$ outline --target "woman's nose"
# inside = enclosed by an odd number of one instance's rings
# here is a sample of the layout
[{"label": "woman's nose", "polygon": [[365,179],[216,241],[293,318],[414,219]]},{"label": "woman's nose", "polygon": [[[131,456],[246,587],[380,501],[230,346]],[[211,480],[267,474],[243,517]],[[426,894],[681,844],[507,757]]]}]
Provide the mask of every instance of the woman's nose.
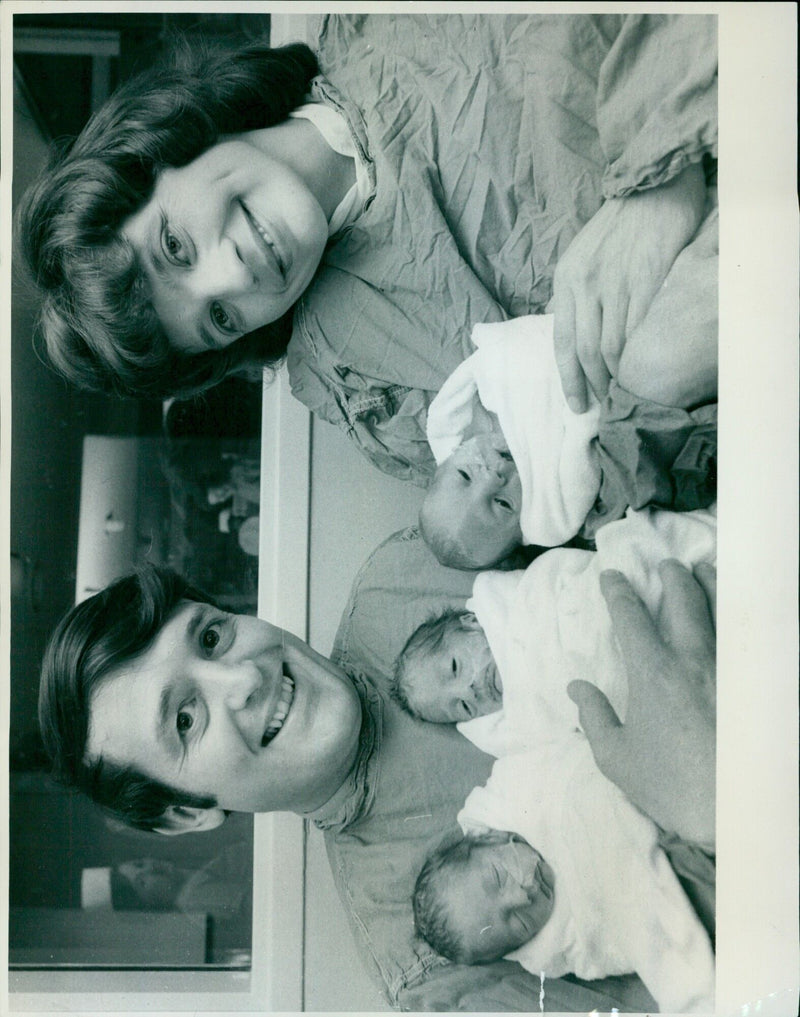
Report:
[{"label": "woman's nose", "polygon": [[215,248],[207,253],[203,260],[200,285],[209,295],[218,298],[235,296],[249,291],[256,282],[253,272],[243,259],[236,244],[229,238],[223,237]]}]

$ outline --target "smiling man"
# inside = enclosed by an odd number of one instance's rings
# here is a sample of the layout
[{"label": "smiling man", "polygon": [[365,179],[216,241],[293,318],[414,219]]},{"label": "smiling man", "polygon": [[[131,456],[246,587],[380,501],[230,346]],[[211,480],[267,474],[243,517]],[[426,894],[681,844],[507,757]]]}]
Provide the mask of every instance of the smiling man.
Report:
[{"label": "smiling man", "polygon": [[[223,822],[228,811],[292,810],[323,828],[334,876],[365,964],[393,1006],[409,1010],[528,1010],[539,983],[519,966],[508,961],[473,967],[451,964],[414,936],[411,898],[415,880],[430,850],[457,829],[456,816],[471,788],[486,783],[493,761],[447,725],[419,723],[392,700],[387,679],[366,676],[343,648],[337,651],[342,667],[266,621],[223,612],[175,573],[149,566],[76,606],[57,627],[44,658],[40,690],[40,726],[57,775],[129,825],[168,834],[207,830]],[[653,1001],[638,979],[630,977],[593,982],[553,979],[548,984],[549,1004],[558,1011],[652,1010]]]}]

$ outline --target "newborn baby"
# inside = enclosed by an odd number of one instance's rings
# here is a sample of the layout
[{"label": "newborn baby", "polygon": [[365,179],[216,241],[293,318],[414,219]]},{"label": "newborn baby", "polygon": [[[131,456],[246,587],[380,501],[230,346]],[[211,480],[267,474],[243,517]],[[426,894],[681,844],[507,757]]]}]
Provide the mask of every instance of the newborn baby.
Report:
[{"label": "newborn baby", "polygon": [[438,953],[459,964],[487,963],[506,956],[544,979],[571,973],[587,979],[637,972],[663,1012],[693,1012],[713,1009],[714,958],[709,940],[658,843],[656,828],[596,768],[587,742],[574,732],[563,739],[497,761],[487,785],[472,791],[458,819],[467,836],[428,857],[413,892],[416,930]]},{"label": "newborn baby", "polygon": [[416,930],[437,952],[456,963],[465,964],[485,963],[502,958],[537,935],[549,920],[553,912],[555,876],[547,861],[522,838],[498,830],[480,834],[470,834],[435,852],[428,858],[416,881],[413,901]]},{"label": "newborn baby", "polygon": [[596,552],[557,548],[540,555],[524,572],[485,572],[477,576],[465,611],[445,613],[424,623],[410,636],[395,666],[395,695],[407,711],[422,719],[443,723],[463,722],[458,729],[484,751],[497,756],[577,728],[579,712],[565,692],[570,680],[589,677],[606,695],[623,720],[627,703],[627,678],[600,587],[599,574],[609,567],[623,572],[655,616],[663,594],[659,566],[665,559],[676,558],[689,568],[716,559],[716,515],[711,509],[679,514],[650,508],[628,514],[598,531]]},{"label": "newborn baby", "polygon": [[421,533],[441,563],[456,568],[469,569],[501,561],[525,540],[520,523],[522,507],[522,487],[518,471],[498,426],[497,430],[488,430],[466,439],[438,466],[433,480],[426,494],[420,516]]},{"label": "newborn baby", "polygon": [[571,412],[564,397],[553,351],[552,316],[542,315],[474,327],[473,340],[478,349],[453,372],[428,408],[427,436],[438,466],[420,511],[420,531],[442,565],[475,570],[497,564],[521,543],[548,546],[561,545],[580,533],[591,540],[602,525],[622,516],[628,506],[639,508],[652,504],[683,511],[706,506],[713,501],[716,481],[716,404],[690,412],[637,398],[613,383],[608,397],[582,414]]}]

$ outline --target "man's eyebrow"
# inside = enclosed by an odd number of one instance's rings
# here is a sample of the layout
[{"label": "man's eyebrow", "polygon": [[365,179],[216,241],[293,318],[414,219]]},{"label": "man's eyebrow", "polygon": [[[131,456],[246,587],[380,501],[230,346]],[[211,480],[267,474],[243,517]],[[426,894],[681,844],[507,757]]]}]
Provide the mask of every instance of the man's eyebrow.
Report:
[{"label": "man's eyebrow", "polygon": [[[174,738],[170,737],[173,727],[172,717],[173,689],[173,682],[167,682],[163,687],[159,697],[156,725],[156,739],[164,744],[173,754],[177,754],[177,744]],[[187,643],[194,643],[198,632],[205,618],[205,605],[197,602],[193,607],[182,639]]]},{"label": "man's eyebrow", "polygon": [[162,689],[159,700],[156,737],[158,741],[165,745],[171,752],[175,752],[176,744],[174,739],[169,736],[171,726],[172,702],[172,692],[171,685],[167,684]]},{"label": "man's eyebrow", "polygon": [[199,602],[195,602],[192,609],[190,617],[186,625],[186,629],[184,635],[185,641],[192,643],[196,639],[198,630],[204,620],[206,612],[206,605]]}]

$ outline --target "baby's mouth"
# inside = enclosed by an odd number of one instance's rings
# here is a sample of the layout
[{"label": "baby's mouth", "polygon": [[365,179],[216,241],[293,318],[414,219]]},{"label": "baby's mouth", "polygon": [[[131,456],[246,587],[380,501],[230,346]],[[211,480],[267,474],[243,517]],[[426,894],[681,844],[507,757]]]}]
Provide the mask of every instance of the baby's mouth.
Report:
[{"label": "baby's mouth", "polygon": [[293,679],[284,672],[280,694],[274,710],[265,728],[261,741],[261,748],[266,747],[278,734],[282,728],[293,704],[295,685]]},{"label": "baby's mouth", "polygon": [[491,662],[486,667],[483,674],[483,692],[486,699],[492,703],[500,703],[502,698],[502,682],[495,663]]}]

